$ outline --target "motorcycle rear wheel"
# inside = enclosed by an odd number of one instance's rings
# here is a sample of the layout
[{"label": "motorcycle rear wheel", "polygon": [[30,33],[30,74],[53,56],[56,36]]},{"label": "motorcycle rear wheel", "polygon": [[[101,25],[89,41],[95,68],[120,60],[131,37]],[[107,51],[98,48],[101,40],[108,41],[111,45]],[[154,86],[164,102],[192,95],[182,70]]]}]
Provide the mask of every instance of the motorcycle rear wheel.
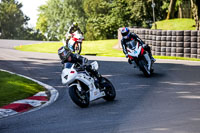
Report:
[{"label": "motorcycle rear wheel", "polygon": [[116,92],[114,86],[113,85],[107,78],[103,77],[106,82],[105,84],[105,88],[106,88],[104,92],[105,92],[106,95],[102,98],[104,98],[104,100],[109,101],[113,101],[114,100],[116,96]]},{"label": "motorcycle rear wheel", "polygon": [[85,108],[89,106],[89,92],[85,91],[86,92],[80,92],[77,87],[77,86],[74,85],[74,86],[69,87],[69,94],[73,102],[77,105],[82,108]]}]

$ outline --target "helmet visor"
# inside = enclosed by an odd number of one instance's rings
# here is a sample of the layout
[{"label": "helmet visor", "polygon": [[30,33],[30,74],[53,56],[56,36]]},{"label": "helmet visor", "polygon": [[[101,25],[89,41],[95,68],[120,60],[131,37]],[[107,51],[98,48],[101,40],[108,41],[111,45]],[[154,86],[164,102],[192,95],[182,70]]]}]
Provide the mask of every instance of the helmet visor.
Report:
[{"label": "helmet visor", "polygon": [[123,34],[122,32],[122,36],[127,36],[128,34],[128,32],[124,32]]},{"label": "helmet visor", "polygon": [[59,56],[61,60],[65,60],[69,58],[70,54],[71,53],[65,50],[63,50],[63,51],[59,53]]}]

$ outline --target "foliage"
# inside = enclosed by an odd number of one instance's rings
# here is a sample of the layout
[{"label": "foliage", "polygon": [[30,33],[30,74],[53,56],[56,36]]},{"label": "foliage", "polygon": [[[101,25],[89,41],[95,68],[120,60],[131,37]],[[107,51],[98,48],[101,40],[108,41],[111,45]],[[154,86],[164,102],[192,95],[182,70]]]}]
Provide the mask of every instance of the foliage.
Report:
[{"label": "foliage", "polygon": [[[49,40],[58,40],[62,39],[72,22],[75,21],[79,22],[79,25],[84,33],[87,40],[91,40],[108,39],[117,38],[117,29],[123,26],[130,27],[136,26],[139,27],[151,27],[152,19],[152,13],[151,0],[48,0],[46,5],[41,6],[39,10],[40,14],[39,13],[39,18],[37,23],[37,27],[43,34],[47,36]],[[165,0],[161,1],[159,0],[155,0],[156,6],[155,11],[156,15],[156,19],[159,20],[166,18],[166,12],[167,8],[159,8],[168,2],[169,4],[169,0]]]},{"label": "foliage", "polygon": [[48,40],[59,40],[63,38],[71,24],[75,21],[79,23],[80,27],[84,32],[85,30],[84,26],[85,24],[85,16],[84,12],[82,8],[82,0],[48,0],[46,5],[41,6],[39,9],[40,14],[38,19],[36,28],[40,30],[41,30],[42,33],[47,36]]},{"label": "foliage", "polygon": [[[151,8],[152,1],[150,0],[84,0],[84,10],[88,18],[86,28],[87,32],[86,34],[86,38],[91,40],[116,38],[117,36],[117,29],[123,26],[130,27],[151,27],[153,15],[152,12],[152,6]],[[156,16],[157,20],[161,20],[161,19],[165,18],[166,14],[165,15],[166,9],[167,8],[159,8],[165,3],[169,1],[167,0],[162,0],[164,1],[156,0],[155,0],[156,6]]]},{"label": "foliage", "polygon": [[22,6],[22,4],[14,0],[2,0],[0,4],[0,31],[1,33],[0,38],[7,39],[20,39],[29,40],[27,39],[36,40],[45,40],[45,36],[44,36],[38,31],[33,30],[32,28],[28,28],[27,25],[27,21],[30,19],[26,16],[25,16],[21,10]]},{"label": "foliage", "polygon": [[23,12],[21,10],[22,4],[17,2],[14,0],[2,0],[2,2],[0,4],[0,17],[1,23],[0,21],[1,34],[1,38],[9,39],[7,38],[13,39],[17,38],[21,36],[21,34],[20,34],[23,29],[23,25],[26,25],[29,18],[23,14]]},{"label": "foliage", "polygon": [[[63,39],[71,24],[75,21],[79,23],[79,26],[85,35],[84,35],[87,40],[112,39],[117,37],[117,30],[121,27],[138,27],[151,28],[153,21],[152,0],[48,0],[45,5],[42,5],[39,9],[40,14],[37,22],[36,27],[37,31],[27,27],[27,22],[29,18],[23,14],[21,10],[22,4],[17,2],[14,0],[3,0],[0,4],[0,17],[1,38],[9,38],[13,39],[17,38],[24,39],[28,39],[28,38],[37,40],[40,39],[45,40],[47,36],[47,40],[59,40]],[[156,21],[162,20],[166,18],[170,8],[170,0],[154,0],[155,6],[155,15]],[[178,10],[180,6],[184,0],[175,0],[176,2],[175,8],[172,9],[172,16],[177,17],[178,15]]]},{"label": "foliage", "polygon": [[94,40],[103,39],[107,39],[116,38],[117,36],[117,29],[122,26],[124,26],[127,24],[127,20],[129,19],[124,19],[129,17],[125,17],[130,13],[125,11],[129,8],[127,8],[127,3],[123,0],[85,0],[84,3],[84,10],[88,18],[86,26],[87,33],[86,34],[86,39]]},{"label": "foliage", "polygon": [[199,30],[200,30],[200,10],[199,12],[200,8],[200,1],[198,0],[191,0],[192,14],[194,18],[196,25],[196,29]]}]

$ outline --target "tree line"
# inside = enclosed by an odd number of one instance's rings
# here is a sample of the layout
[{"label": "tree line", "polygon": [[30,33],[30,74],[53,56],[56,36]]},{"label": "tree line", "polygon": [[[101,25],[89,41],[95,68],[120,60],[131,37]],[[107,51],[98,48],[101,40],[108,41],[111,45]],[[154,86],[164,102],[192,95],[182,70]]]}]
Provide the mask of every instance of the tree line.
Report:
[{"label": "tree line", "polygon": [[[74,21],[78,22],[79,26],[83,32],[86,39],[89,40],[93,40],[110,39],[117,38],[117,29],[124,26],[129,27],[136,27],[151,28],[153,21],[152,0],[48,0],[45,5],[39,6],[39,17],[37,21],[36,28],[37,30],[32,29],[27,27],[27,22],[29,18],[23,14],[21,10],[22,4],[17,2],[14,0],[2,0],[0,4],[0,26],[1,34],[0,38],[24,39],[29,38],[52,40],[61,40],[64,36],[68,30],[70,26]],[[180,18],[191,18],[193,15],[198,26],[200,13],[198,11],[198,7],[200,7],[198,0],[153,0],[155,4],[155,11],[156,21],[165,19]]]},{"label": "tree line", "polygon": [[12,39],[31,40],[46,40],[46,37],[41,33],[40,32],[38,28],[38,30],[34,30],[33,28],[28,27],[28,21],[31,19],[23,13],[21,9],[23,5],[17,1],[15,0],[1,0],[0,5],[0,39]]},{"label": "tree line", "polygon": [[[123,26],[133,27],[137,26],[138,27],[150,28],[152,24],[153,20],[152,7],[151,8],[152,2],[151,0],[48,0],[46,4],[40,7],[39,11],[40,13],[37,23],[37,27],[42,33],[47,35],[50,40],[59,39],[63,38],[63,34],[64,36],[69,27],[74,21],[78,22],[81,29],[85,34],[84,35],[87,40],[97,40],[106,39],[117,38],[117,29]],[[168,6],[169,4],[169,0],[154,0],[156,4],[155,12],[157,20],[161,20],[166,18]]]}]

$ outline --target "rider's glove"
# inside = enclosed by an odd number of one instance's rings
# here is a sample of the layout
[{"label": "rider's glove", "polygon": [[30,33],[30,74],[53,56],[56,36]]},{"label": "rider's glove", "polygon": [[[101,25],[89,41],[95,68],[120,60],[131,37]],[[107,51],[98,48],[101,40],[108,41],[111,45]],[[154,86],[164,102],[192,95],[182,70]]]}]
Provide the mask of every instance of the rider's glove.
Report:
[{"label": "rider's glove", "polygon": [[142,44],[143,49],[144,48],[147,47],[147,44]]},{"label": "rider's glove", "polygon": [[92,67],[91,65],[87,65],[86,68],[87,71],[91,71]]},{"label": "rider's glove", "polygon": [[64,60],[61,60],[61,64],[64,64],[65,63]]}]

